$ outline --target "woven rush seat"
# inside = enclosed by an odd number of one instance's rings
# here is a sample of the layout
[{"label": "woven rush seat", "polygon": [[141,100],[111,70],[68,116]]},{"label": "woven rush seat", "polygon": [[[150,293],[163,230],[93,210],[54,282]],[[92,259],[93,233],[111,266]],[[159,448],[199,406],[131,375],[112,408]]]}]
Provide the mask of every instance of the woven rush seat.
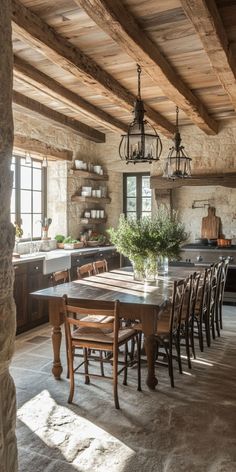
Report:
[{"label": "woven rush seat", "polygon": [[156,334],[159,336],[165,335],[168,334],[169,330],[170,318],[171,313],[169,313],[169,317],[163,318],[162,320],[162,318],[158,321]]},{"label": "woven rush seat", "polygon": [[113,321],[113,317],[109,317],[107,316],[101,317],[91,314],[92,315],[83,316],[81,319],[81,325],[83,322],[87,324],[88,322],[92,323],[101,324],[109,323]]},{"label": "woven rush seat", "polygon": [[[72,344],[76,343],[76,337],[82,344],[84,340],[85,341],[90,341],[96,343],[96,342],[101,343],[112,344],[114,341],[114,330],[96,328],[92,327],[81,327],[74,331],[73,332],[73,337]],[[135,330],[129,328],[125,329],[119,329],[118,336],[118,342],[121,342],[127,340],[135,334]]]}]

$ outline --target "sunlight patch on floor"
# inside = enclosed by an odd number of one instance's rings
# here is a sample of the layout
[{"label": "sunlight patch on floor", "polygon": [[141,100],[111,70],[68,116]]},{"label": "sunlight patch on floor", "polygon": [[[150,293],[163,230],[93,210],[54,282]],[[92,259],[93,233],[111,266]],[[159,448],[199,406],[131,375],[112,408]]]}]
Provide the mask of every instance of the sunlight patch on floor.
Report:
[{"label": "sunlight patch on floor", "polygon": [[[94,470],[101,472],[112,470],[112,472],[122,472],[126,470],[127,464],[135,452],[113,436],[91,422],[67,408],[56,403],[47,390],[44,390],[21,407],[18,411],[17,415],[20,420],[50,448],[59,449],[65,460],[73,466],[73,470],[78,470],[81,472],[86,472]],[[50,456],[50,449],[47,454]],[[119,414],[118,411],[113,414]]]}]

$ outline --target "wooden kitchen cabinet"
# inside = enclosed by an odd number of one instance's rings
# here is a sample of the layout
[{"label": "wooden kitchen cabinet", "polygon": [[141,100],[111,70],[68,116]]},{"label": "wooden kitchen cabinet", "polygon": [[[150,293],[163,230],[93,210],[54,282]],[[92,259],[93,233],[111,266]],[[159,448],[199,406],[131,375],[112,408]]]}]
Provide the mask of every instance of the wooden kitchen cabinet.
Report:
[{"label": "wooden kitchen cabinet", "polygon": [[28,268],[28,286],[27,288],[28,292],[28,316],[30,327],[33,327],[48,321],[48,312],[47,303],[44,301],[38,300],[30,296],[29,294],[33,292],[44,288],[43,265],[43,261],[32,261],[27,264]]},{"label": "wooden kitchen cabinet", "polygon": [[16,316],[17,330],[17,334],[25,330],[27,326],[28,322],[27,299],[27,268],[25,263],[20,265],[15,265],[14,268],[15,275],[14,286],[14,291],[13,293],[16,305]]},{"label": "wooden kitchen cabinet", "polygon": [[120,267],[120,256],[114,248],[111,249],[99,250],[99,247],[96,251],[85,254],[83,253],[79,254],[72,254],[71,259],[71,280],[77,279],[77,268],[83,265],[88,263],[92,263],[98,260],[106,259],[108,264],[108,270],[116,269]]},{"label": "wooden kitchen cabinet", "polygon": [[30,329],[36,326],[48,321],[48,303],[45,301],[39,301],[30,296],[31,292],[45,288],[48,286],[45,279],[43,275],[43,260],[37,260],[14,265],[15,274],[14,289],[14,295],[16,307],[17,334]]},{"label": "wooden kitchen cabinet", "polygon": [[77,268],[85,264],[87,264],[93,262],[94,262],[94,258],[93,254],[72,254],[71,257],[71,280],[76,280],[77,278]]},{"label": "wooden kitchen cabinet", "polygon": [[94,260],[101,260],[105,259],[107,262],[109,271],[112,270],[116,269],[120,267],[120,256],[115,249],[112,250],[100,251],[94,256]]}]

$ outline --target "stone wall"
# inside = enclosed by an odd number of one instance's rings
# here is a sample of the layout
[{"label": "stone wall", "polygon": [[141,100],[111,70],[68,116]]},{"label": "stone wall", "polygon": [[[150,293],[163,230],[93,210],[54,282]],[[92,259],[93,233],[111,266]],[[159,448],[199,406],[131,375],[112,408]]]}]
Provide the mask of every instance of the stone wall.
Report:
[{"label": "stone wall", "polygon": [[[106,143],[102,144],[97,144],[79,137],[75,133],[62,129],[58,126],[50,125],[46,121],[26,116],[16,111],[15,116],[15,132],[45,141],[52,145],[72,150],[74,158],[102,164],[109,174],[108,191],[112,201],[105,208],[108,218],[107,226],[116,226],[118,219],[123,207],[123,185],[122,172],[142,172],[150,171],[152,175],[162,173],[164,157],[168,154],[168,150],[172,143],[162,136],[163,148],[161,162],[151,165],[140,164],[135,166],[127,165],[120,160],[118,152],[120,138],[120,134],[108,133]],[[224,121],[217,136],[207,136],[194,126],[185,127],[181,129],[182,140],[187,152],[192,158],[192,167],[195,172],[228,172],[236,170],[236,122]],[[49,232],[52,237],[57,233],[68,234],[78,238],[81,227],[78,220],[86,207],[71,201],[71,197],[83,184],[82,180],[70,174],[71,163],[61,162],[51,162],[48,169],[48,216],[53,218],[53,222]],[[223,233],[229,237],[236,235],[235,223],[236,189],[227,189],[223,187],[187,187],[173,191],[172,196],[173,207],[179,209],[180,218],[184,222],[192,240],[199,235],[202,216],[206,215],[207,209],[192,209],[191,205],[194,200],[205,198],[216,207],[217,214],[222,217]],[[155,212],[157,204],[153,191],[153,208]]]}]

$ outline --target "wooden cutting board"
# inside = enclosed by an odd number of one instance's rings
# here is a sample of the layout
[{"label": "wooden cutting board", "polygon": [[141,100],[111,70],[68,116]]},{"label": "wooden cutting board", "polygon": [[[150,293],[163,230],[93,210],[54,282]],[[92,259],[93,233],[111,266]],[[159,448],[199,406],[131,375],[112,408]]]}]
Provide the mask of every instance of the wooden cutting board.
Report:
[{"label": "wooden cutting board", "polygon": [[220,234],[221,219],[215,215],[215,208],[213,207],[209,207],[208,210],[208,214],[207,216],[202,218],[201,234],[201,238],[214,239],[215,239],[219,238]]}]

